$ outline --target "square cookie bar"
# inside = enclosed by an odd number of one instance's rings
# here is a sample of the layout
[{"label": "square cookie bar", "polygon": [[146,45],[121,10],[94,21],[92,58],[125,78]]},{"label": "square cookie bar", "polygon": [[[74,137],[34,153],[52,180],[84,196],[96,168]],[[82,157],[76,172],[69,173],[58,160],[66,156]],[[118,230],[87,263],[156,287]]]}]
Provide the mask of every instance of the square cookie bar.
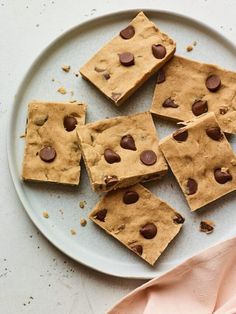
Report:
[{"label": "square cookie bar", "polygon": [[177,120],[184,121],[188,120],[207,112],[214,112],[221,128],[224,132],[231,133],[236,133],[236,73],[234,72],[222,69],[214,65],[206,64],[190,60],[177,56],[175,56],[172,60],[165,65],[161,73],[158,77],[151,109],[151,112],[160,116]]},{"label": "square cookie bar", "polygon": [[192,211],[193,211],[207,204],[236,189],[236,158],[228,141],[218,124],[214,113],[208,113],[190,121],[182,128],[160,141],[160,147],[180,186]]},{"label": "square cookie bar", "polygon": [[110,192],[102,198],[90,214],[90,219],[115,238],[150,264],[153,265],[161,254],[166,248],[171,241],[179,232],[184,222],[184,218],[167,204],[141,185],[137,183],[135,186]]},{"label": "square cookie bar", "polygon": [[106,191],[120,187],[125,187],[141,181],[153,180],[162,176],[166,173],[168,168],[164,158],[158,146],[158,139],[155,127],[150,113],[146,112],[130,116],[123,116],[95,122],[78,128],[78,134],[79,142],[92,187],[96,191]]},{"label": "square cookie bar", "polygon": [[85,124],[86,105],[82,104],[78,102],[74,103],[55,103],[34,101],[29,104],[28,111],[28,120],[26,132],[26,141],[23,165],[22,178],[26,180],[41,181],[59,183],[74,185],[78,185],[80,178],[80,165],[81,153],[79,149],[78,140],[76,130],[79,126]]},{"label": "square cookie bar", "polygon": [[95,54],[80,70],[81,75],[97,87],[103,94],[117,105],[119,105],[124,101],[137,89],[166,62],[174,55],[176,46],[173,40],[163,33],[145,16],[141,11],[131,22],[127,27],[120,31],[120,33]]}]

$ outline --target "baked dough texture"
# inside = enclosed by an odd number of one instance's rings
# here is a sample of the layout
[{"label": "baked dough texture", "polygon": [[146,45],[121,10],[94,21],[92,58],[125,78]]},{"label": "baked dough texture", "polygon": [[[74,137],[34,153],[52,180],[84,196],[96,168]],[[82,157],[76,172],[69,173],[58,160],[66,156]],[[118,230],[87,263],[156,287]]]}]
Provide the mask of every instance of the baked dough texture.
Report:
[{"label": "baked dough texture", "polygon": [[[192,211],[204,206],[230,192],[236,190],[236,158],[232,149],[227,139],[222,131],[218,140],[214,139],[207,135],[207,130],[220,130],[214,113],[208,113],[197,118],[188,121],[184,127],[180,129],[175,133],[161,140],[159,145],[168,163],[180,186]],[[217,183],[216,176],[220,176],[219,180],[226,178],[226,182]],[[178,133],[187,135],[182,137],[182,141],[180,141],[180,135],[173,135]],[[174,136],[178,139],[177,141]]]},{"label": "baked dough texture", "polygon": [[[227,133],[236,133],[236,73],[220,68],[215,65],[208,64],[190,60],[175,55],[163,68],[165,75],[165,81],[160,84],[157,84],[155,90],[151,108],[151,112],[165,118],[183,121],[189,120],[193,118],[192,106],[194,102],[198,100],[207,101],[208,105],[208,112],[214,112],[222,130]],[[221,81],[221,85],[218,90],[211,92],[206,86],[206,79],[213,75],[217,75]],[[172,99],[178,107],[166,107],[162,105],[168,98]]]},{"label": "baked dough texture", "polygon": [[[143,12],[141,12],[128,24],[134,27],[135,33],[133,37],[129,39],[123,39],[119,34],[96,53],[80,70],[81,75],[88,80],[94,85],[108,98],[117,105],[119,105],[123,102],[136,90],[152,75],[170,59],[174,54],[176,47],[175,42],[164,33],[163,33],[147,18]],[[125,52],[133,53],[134,59],[134,64],[130,66],[125,66],[120,63],[119,59],[119,55]],[[165,47],[166,53],[164,57],[157,59],[152,52],[152,45],[161,45]]]},{"label": "baked dough texture", "polygon": [[[25,180],[50,182],[67,184],[72,185],[78,185],[80,178],[80,165],[81,153],[79,149],[78,140],[76,130],[79,126],[84,124],[85,122],[86,105],[82,104],[78,102],[74,103],[57,103],[36,101],[32,101],[28,107],[28,121],[26,131],[26,140],[23,164],[22,178]],[[45,147],[53,147],[56,153],[56,156],[54,160],[50,162],[46,162],[40,158],[40,151]],[[77,123],[75,129],[69,132],[64,128],[64,118],[68,116],[75,118]]]},{"label": "baked dough texture", "polygon": [[[138,183],[134,186],[127,188],[109,192],[102,198],[89,215],[90,219],[132,251],[142,258],[151,265],[153,265],[171,241],[179,232],[184,222],[184,218],[165,202],[157,197],[148,190]],[[139,231],[146,225],[151,223],[155,225],[157,229],[156,235],[151,238],[145,238]],[[135,192],[139,195],[139,199],[135,203],[125,204],[123,200],[125,193],[130,192]]]},{"label": "baked dough texture", "polygon": [[[167,172],[168,168],[164,158],[158,146],[158,138],[151,114],[146,112],[128,116],[122,116],[95,122],[87,124],[78,128],[77,130],[80,146],[92,187],[96,191],[108,191],[115,188],[129,186],[142,181],[154,180],[163,176]],[[156,161],[151,165],[144,164],[141,160],[141,153],[148,150],[153,152],[156,157]],[[121,139],[127,135],[132,136],[137,150],[132,150],[121,147]],[[120,157],[120,161],[112,163],[108,163],[104,157],[104,153],[107,148],[113,151]]]}]

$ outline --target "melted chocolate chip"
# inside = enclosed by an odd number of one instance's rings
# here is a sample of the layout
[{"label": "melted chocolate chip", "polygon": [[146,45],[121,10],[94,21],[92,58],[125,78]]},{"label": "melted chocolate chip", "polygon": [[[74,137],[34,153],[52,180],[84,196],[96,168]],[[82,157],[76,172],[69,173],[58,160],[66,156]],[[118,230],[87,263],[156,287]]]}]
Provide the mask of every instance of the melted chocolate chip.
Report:
[{"label": "melted chocolate chip", "polygon": [[132,53],[128,52],[124,52],[124,53],[119,54],[119,59],[121,64],[127,67],[130,66],[134,65],[135,61],[134,60],[134,55]]},{"label": "melted chocolate chip", "polygon": [[166,108],[177,108],[179,107],[178,104],[174,103],[176,102],[170,98],[166,99],[163,103],[162,106]]},{"label": "melted chocolate chip", "polygon": [[217,91],[220,87],[221,85],[221,81],[219,77],[220,76],[214,75],[210,75],[206,80],[205,84],[206,84],[207,89],[212,92],[213,92]]},{"label": "melted chocolate chip", "polygon": [[147,223],[147,224],[143,226],[140,230],[140,234],[145,238],[147,239],[151,239],[155,237],[157,233],[157,228],[155,224],[151,223]]},{"label": "melted chocolate chip", "polygon": [[192,106],[192,111],[195,116],[198,116],[204,113],[208,112],[208,105],[207,101],[199,100],[198,100],[194,102]]},{"label": "melted chocolate chip", "polygon": [[176,131],[175,131],[172,136],[175,140],[179,142],[183,142],[187,140],[188,136],[188,130],[180,129]]},{"label": "melted chocolate chip", "polygon": [[122,137],[120,142],[120,146],[125,149],[136,151],[137,150],[135,144],[135,142],[132,136],[130,135],[126,135]]},{"label": "melted chocolate chip", "polygon": [[42,160],[46,162],[52,162],[56,157],[56,150],[51,146],[47,146],[43,148],[42,148],[39,153],[39,155],[41,159]]},{"label": "melted chocolate chip", "polygon": [[106,161],[110,164],[116,163],[121,161],[121,159],[119,155],[112,150],[110,149],[105,149],[104,153],[104,157]]},{"label": "melted chocolate chip", "polygon": [[157,45],[152,45],[152,51],[153,55],[155,58],[160,59],[164,58],[167,52],[166,53],[166,49],[163,45],[159,44]]},{"label": "melted chocolate chip", "polygon": [[135,34],[135,30],[133,26],[131,25],[130,25],[124,29],[120,31],[120,36],[124,39],[126,40],[132,38]]},{"label": "melted chocolate chip", "polygon": [[165,80],[165,73],[163,69],[160,69],[157,73],[157,79],[156,83],[159,84],[163,83]]},{"label": "melted chocolate chip", "polygon": [[147,150],[143,151],[140,155],[140,159],[142,163],[148,166],[150,166],[156,163],[157,159],[156,153],[154,151],[150,150]]},{"label": "melted chocolate chip", "polygon": [[109,80],[110,78],[110,74],[108,73],[104,73],[103,76],[106,80]]},{"label": "melted chocolate chip", "polygon": [[109,188],[115,185],[119,182],[117,176],[111,175],[113,176],[109,175],[104,177],[104,181],[106,185],[107,188]]},{"label": "melted chocolate chip", "polygon": [[139,199],[139,194],[137,192],[133,191],[129,191],[125,192],[125,193],[123,197],[123,202],[126,204],[131,204],[136,203]]},{"label": "melted chocolate chip", "polygon": [[218,127],[210,127],[206,129],[206,134],[212,139],[216,141],[219,141],[223,139],[223,135],[220,128]]},{"label": "melted chocolate chip", "polygon": [[130,247],[136,254],[141,255],[142,255],[143,251],[143,249],[142,245],[134,245]]},{"label": "melted chocolate chip", "polygon": [[95,214],[95,218],[99,220],[100,221],[104,222],[105,220],[105,218],[107,214],[107,209],[102,209]]},{"label": "melted chocolate chip", "polygon": [[185,220],[179,213],[175,213],[175,215],[173,219],[173,222],[176,224],[183,224]]},{"label": "melted chocolate chip", "polygon": [[215,179],[219,184],[223,184],[227,183],[227,182],[232,180],[232,176],[229,171],[230,170],[222,170],[222,168],[221,168],[214,170],[214,175]]},{"label": "melted chocolate chip", "polygon": [[190,178],[187,181],[186,188],[187,186],[187,195],[191,195],[196,193],[198,188],[198,184],[194,179]]},{"label": "melted chocolate chip", "polygon": [[64,119],[63,123],[64,125],[64,129],[65,127],[66,131],[70,132],[74,130],[77,124],[77,122],[76,118],[75,118],[72,116],[65,116]]}]

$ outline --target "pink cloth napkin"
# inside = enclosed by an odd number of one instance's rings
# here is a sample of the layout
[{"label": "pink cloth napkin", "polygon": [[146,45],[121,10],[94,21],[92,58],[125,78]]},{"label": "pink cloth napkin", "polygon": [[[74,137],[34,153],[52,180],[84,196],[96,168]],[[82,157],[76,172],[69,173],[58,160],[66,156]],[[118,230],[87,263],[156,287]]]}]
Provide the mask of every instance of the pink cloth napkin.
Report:
[{"label": "pink cloth napkin", "polygon": [[142,285],[120,301],[116,306],[107,313],[110,314],[214,314],[236,314],[236,236],[235,238],[225,241],[189,259],[169,272]]}]

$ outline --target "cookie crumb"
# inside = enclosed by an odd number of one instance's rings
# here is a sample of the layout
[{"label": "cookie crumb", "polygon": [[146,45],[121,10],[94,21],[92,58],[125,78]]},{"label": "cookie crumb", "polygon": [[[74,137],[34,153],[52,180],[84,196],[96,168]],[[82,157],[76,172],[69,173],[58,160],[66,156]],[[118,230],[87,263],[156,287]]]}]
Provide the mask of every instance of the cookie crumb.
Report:
[{"label": "cookie crumb", "polygon": [[84,208],[86,204],[86,201],[80,201],[79,204],[80,208]]},{"label": "cookie crumb", "polygon": [[199,231],[208,234],[212,233],[214,231],[214,227],[215,225],[213,221],[202,221],[201,220],[200,225]]},{"label": "cookie crumb", "polygon": [[74,91],[72,89],[70,92],[71,97],[72,96],[74,96]]},{"label": "cookie crumb", "polygon": [[70,103],[74,103],[78,101],[74,99],[69,101]]},{"label": "cookie crumb", "polygon": [[191,52],[193,50],[193,46],[192,45],[188,45],[186,48],[187,53],[188,52]]},{"label": "cookie crumb", "polygon": [[86,219],[85,219],[81,219],[80,221],[80,225],[84,227],[85,225],[86,227],[87,221]]},{"label": "cookie crumb", "polygon": [[26,134],[22,134],[21,136],[20,134],[20,138],[25,138],[26,136]]},{"label": "cookie crumb", "polygon": [[65,94],[67,93],[66,89],[63,87],[59,87],[61,88],[58,88],[57,92],[58,92],[64,95]]},{"label": "cookie crumb", "polygon": [[61,69],[65,72],[69,73],[68,72],[70,71],[71,67],[68,65],[62,65]]},{"label": "cookie crumb", "polygon": [[63,209],[59,209],[59,211],[63,216],[64,212]]},{"label": "cookie crumb", "polygon": [[52,78],[51,81],[54,82],[55,80],[55,78]]},{"label": "cookie crumb", "polygon": [[72,228],[73,229],[70,229],[71,236],[72,235],[76,235],[77,234],[76,230]]},{"label": "cookie crumb", "polygon": [[49,213],[47,211],[43,211],[42,215],[43,215],[44,218],[48,219],[49,217]]},{"label": "cookie crumb", "polygon": [[193,46],[196,46],[197,45],[197,41],[194,41],[193,44]]}]

